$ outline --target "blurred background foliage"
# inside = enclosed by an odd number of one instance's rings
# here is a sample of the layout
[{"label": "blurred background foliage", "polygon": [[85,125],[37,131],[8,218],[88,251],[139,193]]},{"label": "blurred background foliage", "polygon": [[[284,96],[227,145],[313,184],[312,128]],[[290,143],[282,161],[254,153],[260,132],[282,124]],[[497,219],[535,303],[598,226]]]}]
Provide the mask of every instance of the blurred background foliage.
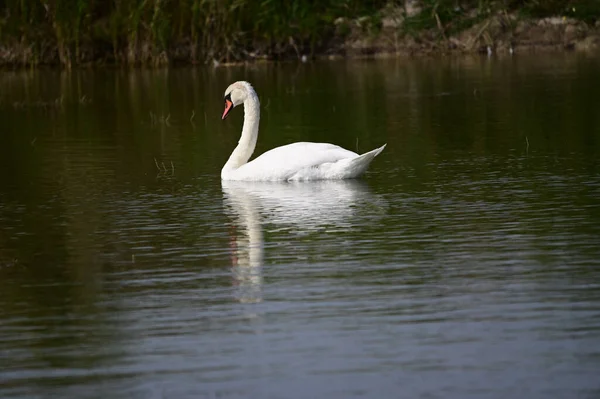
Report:
[{"label": "blurred background foliage", "polygon": [[[402,10],[403,21],[401,29],[406,33],[429,29],[441,24],[449,28],[449,32],[461,30],[494,13],[501,12],[515,12],[524,17],[567,16],[593,25],[600,17],[600,1],[595,0],[365,0],[93,0],[5,0],[0,7],[0,57],[24,64],[59,62],[66,66],[91,62],[142,64],[160,64],[180,61],[201,63],[231,61],[255,58],[309,55],[328,47],[341,31],[335,27],[338,20],[354,21],[367,17],[373,26],[379,26],[388,9]],[[419,11],[415,14],[406,13],[407,5]]]}]

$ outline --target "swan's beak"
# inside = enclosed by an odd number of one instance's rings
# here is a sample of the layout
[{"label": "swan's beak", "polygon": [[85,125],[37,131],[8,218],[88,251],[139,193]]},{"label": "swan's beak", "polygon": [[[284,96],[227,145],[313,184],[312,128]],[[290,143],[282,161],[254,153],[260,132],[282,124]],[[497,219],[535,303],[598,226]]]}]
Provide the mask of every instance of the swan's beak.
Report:
[{"label": "swan's beak", "polygon": [[222,120],[223,120],[227,117],[229,113],[233,108],[233,104],[230,100],[226,99],[225,102],[225,108],[222,116]]}]

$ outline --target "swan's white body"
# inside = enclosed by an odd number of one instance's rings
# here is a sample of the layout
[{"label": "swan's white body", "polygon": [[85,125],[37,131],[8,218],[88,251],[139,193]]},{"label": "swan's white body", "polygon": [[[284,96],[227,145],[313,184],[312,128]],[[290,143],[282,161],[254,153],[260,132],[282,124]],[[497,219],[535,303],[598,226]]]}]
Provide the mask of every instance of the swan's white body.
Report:
[{"label": "swan's white body", "polygon": [[386,145],[361,155],[332,144],[324,143],[299,142],[275,148],[264,153],[252,161],[248,162],[256,146],[260,116],[260,105],[258,97],[251,85],[247,82],[240,81],[229,86],[225,93],[226,108],[223,114],[223,119],[227,116],[231,109],[237,105],[244,104],[244,122],[240,140],[221,172],[221,178],[225,180],[266,181],[319,180],[356,178],[366,171],[371,161],[384,149]]}]

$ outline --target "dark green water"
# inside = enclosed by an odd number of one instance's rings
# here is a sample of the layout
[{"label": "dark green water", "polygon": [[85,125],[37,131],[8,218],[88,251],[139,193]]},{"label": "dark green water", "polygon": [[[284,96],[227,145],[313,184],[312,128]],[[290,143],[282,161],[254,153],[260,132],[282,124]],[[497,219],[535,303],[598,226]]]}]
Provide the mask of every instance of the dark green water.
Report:
[{"label": "dark green water", "polygon": [[[212,70],[180,69],[157,71],[1,72],[0,80],[0,398],[392,398],[592,398],[600,396],[600,120],[600,59],[535,55],[502,59],[468,58],[266,66]],[[242,79],[252,81],[262,100],[262,121],[257,152],[295,141],[327,141],[361,152],[389,143],[361,181],[290,184],[220,184],[220,169],[236,144],[243,120],[240,108],[222,123],[223,92],[229,83]]]}]

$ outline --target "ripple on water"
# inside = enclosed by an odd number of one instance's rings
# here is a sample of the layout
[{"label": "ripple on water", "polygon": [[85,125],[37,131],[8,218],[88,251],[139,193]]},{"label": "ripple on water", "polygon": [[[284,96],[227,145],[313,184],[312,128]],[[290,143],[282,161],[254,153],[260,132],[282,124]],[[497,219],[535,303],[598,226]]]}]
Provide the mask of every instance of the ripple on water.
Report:
[{"label": "ripple on water", "polygon": [[[289,72],[295,82],[307,86],[305,95],[289,96],[289,110],[271,100],[258,148],[270,148],[291,139],[317,139],[360,146],[389,142],[363,181],[298,184],[221,184],[217,173],[237,140],[237,132],[216,118],[190,124],[188,112],[211,104],[183,94],[192,86],[201,98],[211,98],[227,77],[183,70],[99,74],[93,89],[79,73],[61,75],[60,90],[95,92],[94,107],[68,106],[55,113],[19,118],[0,109],[15,145],[0,146],[10,168],[0,168],[0,359],[1,398],[64,397],[115,398],[288,398],[327,397],[562,398],[599,396],[600,326],[600,177],[589,114],[597,100],[588,89],[599,68],[582,76],[557,73],[551,67],[564,61],[544,62],[544,73],[523,74],[527,64],[521,56],[518,68],[499,68],[500,59],[460,66],[462,61],[350,65],[334,63]],[[280,65],[275,80],[257,70],[247,71],[275,96],[285,85],[285,65]],[[348,106],[357,117],[331,118],[331,103]],[[148,114],[173,114],[172,126],[148,124]],[[284,138],[273,128],[281,116],[287,120]],[[173,166],[170,174],[157,171],[154,160]],[[355,101],[371,96],[385,101]],[[43,87],[52,87],[54,79],[46,79]],[[33,146],[28,135],[40,136]]]}]

